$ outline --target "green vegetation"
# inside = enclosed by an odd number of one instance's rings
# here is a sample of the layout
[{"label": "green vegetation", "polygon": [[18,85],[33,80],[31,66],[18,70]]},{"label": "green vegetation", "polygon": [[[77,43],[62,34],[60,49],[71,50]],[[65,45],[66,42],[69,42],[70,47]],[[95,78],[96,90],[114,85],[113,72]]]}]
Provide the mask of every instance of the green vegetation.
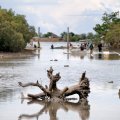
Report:
[{"label": "green vegetation", "polygon": [[[71,33],[70,31],[69,36],[70,41],[74,42],[79,40],[80,38],[80,36],[72,32]],[[62,34],[61,32],[61,37],[65,40],[67,40],[67,32],[63,32]]]},{"label": "green vegetation", "polygon": [[[84,33],[80,34],[79,35],[72,32],[69,33],[70,39],[70,41],[74,41],[72,42],[80,40],[89,39],[95,43],[96,44],[102,40],[109,45],[114,48],[120,48],[120,23],[119,12],[113,12],[109,14],[105,12],[103,15],[102,20],[102,24],[96,24],[96,25],[93,29],[95,30],[96,34],[91,33],[91,32],[87,34]],[[65,41],[67,37],[67,34],[68,33],[65,32],[61,33],[61,36]]]},{"label": "green vegetation", "polygon": [[115,47],[120,48],[120,23],[119,12],[113,12],[109,14],[105,13],[103,15],[102,19],[103,23],[101,24],[97,24],[94,29],[96,32],[96,40],[100,41],[102,39],[107,43],[111,45],[111,47],[115,48],[117,48]]},{"label": "green vegetation", "polygon": [[26,20],[24,15],[15,14],[12,10],[13,9],[8,10],[6,9],[2,9],[0,6],[0,51],[9,52],[18,52],[22,50],[23,50],[26,45],[27,41],[28,43],[29,41],[32,37],[36,35],[35,28],[33,26],[29,26]]},{"label": "green vegetation", "polygon": [[[6,10],[8,9],[2,9],[0,6],[0,51],[9,52],[18,52],[23,50],[28,42],[29,42],[31,38],[37,35],[34,27],[29,25],[26,20],[24,15],[16,14],[11,10],[13,9]],[[104,40],[104,42],[108,44],[112,47],[116,48],[120,48],[120,23],[119,12],[113,12],[109,14],[108,13],[104,13],[102,19],[102,24],[96,24],[96,25],[93,29],[95,30],[96,34],[91,33],[91,32],[87,34],[84,33],[80,34],[76,34],[72,32],[69,33],[69,38],[71,42],[73,42],[81,40],[89,39],[95,43],[97,43],[102,40]],[[62,32],[60,35],[60,37],[64,39],[66,42],[67,38],[67,32]],[[42,37],[47,37],[54,36],[56,35],[51,32],[49,32],[45,34],[44,33]]]},{"label": "green vegetation", "polygon": [[[70,41],[73,42],[77,41],[82,40],[88,39],[93,40],[95,35],[92,33],[91,32],[87,34],[84,33],[80,34],[76,34],[72,32],[70,32],[69,35]],[[67,32],[63,32],[62,34],[61,32],[61,36],[65,41],[67,38]]]},{"label": "green vegetation", "polygon": [[49,37],[53,34],[51,32],[47,32],[47,33],[42,36],[44,37]]}]

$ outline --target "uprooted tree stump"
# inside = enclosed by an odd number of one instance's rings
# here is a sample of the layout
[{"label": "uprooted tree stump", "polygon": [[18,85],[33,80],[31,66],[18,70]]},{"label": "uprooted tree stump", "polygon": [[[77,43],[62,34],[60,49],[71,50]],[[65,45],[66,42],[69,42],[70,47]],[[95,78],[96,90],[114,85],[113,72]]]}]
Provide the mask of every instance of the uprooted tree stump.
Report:
[{"label": "uprooted tree stump", "polygon": [[78,94],[79,96],[79,100],[87,99],[89,92],[90,94],[89,82],[88,78],[84,75],[86,75],[86,72],[82,73],[82,75],[78,83],[77,84],[70,87],[65,87],[65,88],[61,90],[57,87],[57,83],[60,79],[61,78],[60,73],[58,73],[54,75],[53,74],[53,70],[51,66],[49,70],[47,70],[47,75],[50,80],[49,86],[45,85],[45,87],[41,85],[38,81],[35,83],[31,82],[24,84],[20,82],[19,83],[20,86],[22,87],[35,86],[40,88],[43,92],[38,94],[28,94],[28,98],[31,99],[38,99],[42,100],[55,101],[59,102],[63,101],[67,101],[73,99],[75,98],[67,98],[67,96],[74,95],[74,94]]}]

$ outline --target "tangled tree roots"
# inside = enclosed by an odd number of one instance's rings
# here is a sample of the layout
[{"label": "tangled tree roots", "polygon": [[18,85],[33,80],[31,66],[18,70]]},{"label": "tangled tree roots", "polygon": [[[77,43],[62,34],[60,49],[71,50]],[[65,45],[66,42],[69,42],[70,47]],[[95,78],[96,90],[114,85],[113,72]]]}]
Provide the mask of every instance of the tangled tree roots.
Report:
[{"label": "tangled tree roots", "polygon": [[[78,83],[77,84],[70,87],[66,87],[63,89],[62,90],[58,89],[57,84],[57,83],[60,79],[61,78],[60,73],[58,73],[54,75],[53,74],[53,70],[51,66],[49,70],[47,70],[47,75],[50,80],[49,86],[45,85],[45,87],[42,86],[38,81],[35,83],[32,82],[24,84],[20,82],[19,83],[20,86],[22,87],[35,86],[40,88],[43,92],[35,95],[33,94],[28,94],[28,97],[26,98],[33,99],[38,99],[52,101],[58,101],[56,102],[67,101],[73,99],[73,100],[76,98],[66,98],[66,97],[74,94],[78,94],[79,96],[79,100],[87,99],[89,92],[90,94],[89,82],[88,78],[84,75],[86,75],[86,72],[82,73],[82,75]],[[24,97],[23,98],[24,100]]]}]

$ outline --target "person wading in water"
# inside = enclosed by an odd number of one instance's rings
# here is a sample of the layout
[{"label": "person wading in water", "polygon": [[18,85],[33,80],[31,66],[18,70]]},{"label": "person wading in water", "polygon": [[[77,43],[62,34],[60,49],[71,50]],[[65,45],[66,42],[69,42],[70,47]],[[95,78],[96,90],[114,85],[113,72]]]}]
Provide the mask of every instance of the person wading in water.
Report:
[{"label": "person wading in water", "polygon": [[102,52],[102,43],[100,43],[99,42],[98,47],[99,52]]},{"label": "person wading in water", "polygon": [[89,47],[90,51],[90,56],[92,56],[94,47],[92,43],[91,43]]}]

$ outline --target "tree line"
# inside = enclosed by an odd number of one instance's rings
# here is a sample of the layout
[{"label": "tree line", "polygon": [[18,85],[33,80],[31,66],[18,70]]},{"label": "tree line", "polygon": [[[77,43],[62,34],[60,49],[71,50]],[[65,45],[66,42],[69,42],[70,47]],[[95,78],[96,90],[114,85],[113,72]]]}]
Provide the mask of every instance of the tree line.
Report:
[{"label": "tree line", "polygon": [[[81,40],[89,39],[93,40],[95,36],[96,35],[91,32],[87,33],[88,34],[84,33],[80,34],[75,34],[74,32],[70,32],[69,35],[69,37],[71,42],[75,42]],[[63,39],[62,40],[66,41],[67,39],[67,32],[62,32],[59,37]],[[52,32],[48,32],[44,34],[40,37],[51,37],[52,36]]]},{"label": "tree line", "polygon": [[[23,50],[28,42],[29,42],[32,37],[37,36],[38,36],[35,30],[35,28],[34,26],[30,26],[25,18],[25,16],[24,15],[16,14],[15,13],[12,9],[7,10],[0,7],[0,51],[7,52],[18,52]],[[102,23],[100,24],[96,24],[94,28],[92,29],[96,32],[94,33],[90,32],[86,34],[87,33],[77,34],[70,32],[69,35],[70,41],[74,41],[73,42],[81,40],[89,39],[95,43],[97,43],[101,41],[102,40],[106,43],[115,48],[120,48],[120,23],[119,12],[115,12],[109,13],[109,14],[105,12],[102,17]],[[60,35],[61,39],[62,37],[64,41],[65,40],[67,39],[67,32],[62,32]],[[48,37],[53,33],[49,32],[47,33],[42,35],[42,37]]]},{"label": "tree line", "polygon": [[[119,12],[114,12],[107,14],[109,13],[105,12],[102,17],[102,23],[100,24],[96,24],[94,28],[92,29],[96,32],[94,34],[91,32],[86,34],[84,33],[80,34],[76,34],[72,32],[69,33],[70,42],[71,41],[73,42],[81,40],[89,39],[95,43],[96,44],[97,44],[102,41],[105,41],[103,42],[107,44],[111,47],[116,48],[120,48],[120,21]],[[60,37],[64,39],[65,40],[67,40],[67,32],[62,32],[60,35]],[[46,37],[49,37],[51,35],[50,32],[47,33],[42,36]]]},{"label": "tree line", "polygon": [[16,14],[15,13],[12,9],[6,10],[8,9],[2,9],[0,6],[0,51],[7,52],[15,52],[22,51],[25,47],[27,43],[28,42],[29,42],[32,37],[36,35],[35,29],[34,26],[30,26],[27,22],[27,20],[26,20],[24,15]]}]

